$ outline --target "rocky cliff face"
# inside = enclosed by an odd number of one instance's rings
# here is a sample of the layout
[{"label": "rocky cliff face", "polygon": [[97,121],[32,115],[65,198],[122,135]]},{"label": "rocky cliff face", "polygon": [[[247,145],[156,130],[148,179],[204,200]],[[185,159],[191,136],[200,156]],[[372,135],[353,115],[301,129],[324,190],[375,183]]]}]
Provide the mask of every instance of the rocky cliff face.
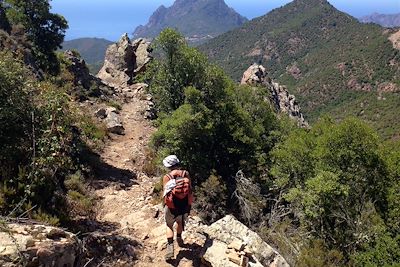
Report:
[{"label": "rocky cliff face", "polygon": [[256,86],[262,86],[268,89],[270,93],[270,101],[273,106],[278,113],[282,113],[287,114],[291,118],[297,121],[297,122],[300,127],[308,127],[308,123],[306,122],[294,95],[289,94],[287,88],[273,81],[267,76],[268,74],[265,68],[262,65],[254,64],[248,68],[243,75],[241,82],[241,84],[244,84]]},{"label": "rocky cliff face", "polygon": [[99,78],[105,83],[117,89],[121,89],[133,84],[133,80],[136,75],[144,71],[146,65],[151,59],[149,48],[150,43],[143,39],[139,39],[132,42],[129,38],[127,34],[124,34],[118,42],[108,47],[105,58],[104,64],[97,76]]}]

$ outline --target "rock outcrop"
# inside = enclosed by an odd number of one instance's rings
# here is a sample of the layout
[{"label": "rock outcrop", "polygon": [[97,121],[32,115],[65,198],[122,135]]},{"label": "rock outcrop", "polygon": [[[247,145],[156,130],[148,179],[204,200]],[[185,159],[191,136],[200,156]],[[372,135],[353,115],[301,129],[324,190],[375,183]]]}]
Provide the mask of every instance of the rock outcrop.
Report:
[{"label": "rock outcrop", "polygon": [[392,43],[393,44],[393,48],[398,49],[396,50],[400,50],[400,30],[398,30],[394,32],[389,36],[389,39]]},{"label": "rock outcrop", "polygon": [[249,250],[249,254],[252,255],[250,261],[255,263],[248,266],[264,266],[285,267],[289,267],[289,265],[283,257],[274,249],[261,239],[261,237],[246,226],[237,220],[232,215],[228,215],[208,227],[204,230],[212,241],[211,245],[207,250],[204,256],[205,261],[211,262],[213,267],[232,266],[238,266],[227,264],[227,257],[223,258],[228,247],[233,243],[243,244]]},{"label": "rock outcrop", "polygon": [[190,236],[185,237],[185,242],[193,242],[199,244],[203,247],[202,256],[202,261],[206,266],[213,267],[236,267],[240,266],[259,267],[289,267],[289,265],[283,257],[274,249],[261,239],[259,235],[240,222],[233,215],[228,215],[209,226],[202,224],[201,219],[195,216],[190,218],[187,229]]},{"label": "rock outcrop", "polygon": [[40,266],[52,267],[65,266],[72,267],[77,266],[81,266],[80,259],[83,249],[81,243],[75,235],[58,228],[48,226],[32,224],[8,224],[0,232],[0,266],[6,267],[25,266],[28,262],[31,267]]},{"label": "rock outcrop", "polygon": [[90,74],[90,73],[85,61],[75,52],[67,49],[64,53],[64,58],[67,62],[67,70],[72,74],[74,86],[75,86],[73,94],[77,95],[82,100],[86,100],[87,96],[94,97],[99,97],[103,95],[112,95],[115,89],[105,84],[98,78]]},{"label": "rock outcrop", "polygon": [[104,65],[97,75],[103,82],[117,89],[120,89],[128,87],[133,84],[134,77],[139,73],[143,72],[147,64],[151,59],[149,47],[150,44],[143,39],[139,39],[131,42],[127,34],[124,34],[118,42],[108,47],[106,53]]},{"label": "rock outcrop", "polygon": [[93,77],[94,76],[90,75],[89,70],[85,62],[82,58],[80,58],[78,54],[73,51],[69,50],[65,50],[64,55],[65,59],[69,61],[71,64],[67,67],[70,72],[74,75],[74,84],[83,86],[84,88],[88,89],[91,85],[92,79],[93,81]]},{"label": "rock outcrop", "polygon": [[270,96],[269,100],[275,109],[278,113],[283,113],[288,114],[289,117],[297,121],[298,125],[301,127],[308,127],[308,123],[306,122],[302,113],[301,113],[299,104],[296,101],[295,96],[290,94],[285,86],[282,86],[275,82],[270,79],[267,75],[268,74],[265,68],[261,65],[255,63],[246,70],[243,75],[241,82],[241,84],[245,84],[253,86],[264,86],[269,90]]}]

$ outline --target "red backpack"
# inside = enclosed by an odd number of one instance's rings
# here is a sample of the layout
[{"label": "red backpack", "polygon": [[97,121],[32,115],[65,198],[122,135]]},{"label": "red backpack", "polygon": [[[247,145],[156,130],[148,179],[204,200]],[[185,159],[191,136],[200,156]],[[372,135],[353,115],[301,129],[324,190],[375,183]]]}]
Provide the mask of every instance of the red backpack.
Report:
[{"label": "red backpack", "polygon": [[175,170],[170,173],[166,175],[170,180],[175,179],[176,184],[175,188],[168,193],[165,197],[164,201],[165,203],[174,215],[181,215],[187,212],[188,208],[192,205],[193,196],[192,198],[192,191],[190,183],[190,179],[188,177],[188,172],[183,170]]}]

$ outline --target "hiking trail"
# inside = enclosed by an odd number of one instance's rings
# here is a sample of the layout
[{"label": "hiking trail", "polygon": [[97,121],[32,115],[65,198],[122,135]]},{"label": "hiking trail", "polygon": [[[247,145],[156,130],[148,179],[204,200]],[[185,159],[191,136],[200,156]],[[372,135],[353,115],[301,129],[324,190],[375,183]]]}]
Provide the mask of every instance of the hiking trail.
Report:
[{"label": "hiking trail", "polygon": [[[202,245],[200,241],[191,238],[189,231],[183,234],[186,245],[185,248],[179,248],[175,242],[175,255],[176,259],[172,264],[166,263],[164,259],[166,244],[165,226],[162,208],[151,196],[154,184],[159,181],[160,177],[148,177],[142,170],[145,160],[145,153],[152,134],[155,130],[150,121],[144,118],[143,113],[147,104],[140,97],[136,97],[123,105],[120,114],[125,130],[125,135],[112,135],[100,156],[105,165],[100,174],[96,179],[95,193],[101,200],[99,211],[97,218],[98,222],[116,224],[117,228],[113,233],[137,240],[140,244],[133,249],[137,259],[133,265],[141,267],[154,266],[179,266],[183,267],[202,266],[200,259]],[[132,263],[127,264],[116,259],[115,266],[132,266]]]}]

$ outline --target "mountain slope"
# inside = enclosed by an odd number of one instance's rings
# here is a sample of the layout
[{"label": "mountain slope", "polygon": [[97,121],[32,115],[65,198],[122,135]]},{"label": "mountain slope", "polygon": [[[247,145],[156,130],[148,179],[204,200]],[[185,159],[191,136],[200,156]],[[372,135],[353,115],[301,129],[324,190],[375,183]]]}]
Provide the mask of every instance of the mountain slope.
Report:
[{"label": "mountain slope", "polygon": [[[221,66],[235,79],[239,80],[244,70],[255,61],[266,66],[271,76],[282,84],[287,85],[289,89],[298,99],[308,120],[315,121],[319,116],[328,112],[337,118],[343,110],[335,108],[340,105],[344,107],[349,103],[357,99],[366,91],[377,92],[390,91],[400,102],[400,96],[392,91],[398,91],[400,83],[399,52],[387,38],[393,33],[377,25],[360,23],[354,18],[337,10],[325,0],[296,0],[281,8],[276,9],[264,16],[255,19],[236,29],[215,38],[200,47],[211,59]],[[399,112],[400,107],[392,107],[391,112]],[[390,121],[386,123],[396,123]]]},{"label": "mountain slope", "polygon": [[248,20],[227,6],[224,0],[176,0],[172,6],[168,8],[161,6],[156,10],[150,18],[148,23],[144,26],[141,25],[136,28],[134,32],[134,38],[143,37],[152,38],[159,34],[166,27],[176,28],[192,41],[200,41],[211,38],[241,25]]},{"label": "mountain slope", "polygon": [[101,67],[104,60],[105,54],[107,47],[114,42],[104,39],[100,38],[80,38],[75,40],[65,41],[62,45],[62,50],[71,50],[73,49],[78,51],[87,64],[92,73],[97,73]]},{"label": "mountain slope", "polygon": [[364,23],[371,23],[369,22],[375,23],[384,27],[400,27],[400,13],[394,14],[385,14],[373,13],[373,14],[366,16],[360,18],[360,21]]}]

